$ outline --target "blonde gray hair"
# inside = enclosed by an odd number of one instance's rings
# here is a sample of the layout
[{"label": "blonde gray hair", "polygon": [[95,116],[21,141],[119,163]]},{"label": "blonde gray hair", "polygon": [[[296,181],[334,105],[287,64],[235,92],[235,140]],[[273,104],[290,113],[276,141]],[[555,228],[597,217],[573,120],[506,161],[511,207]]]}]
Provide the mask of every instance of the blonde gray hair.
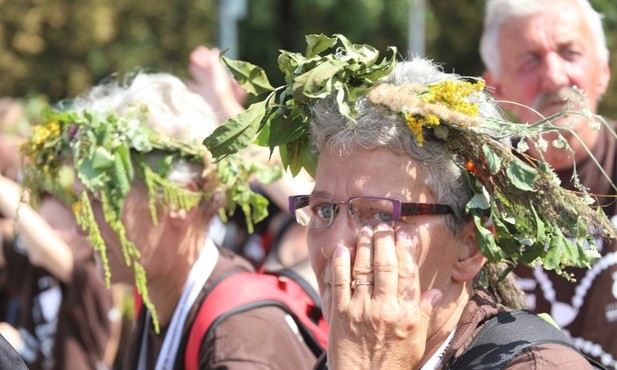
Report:
[{"label": "blonde gray hair", "polygon": [[[335,95],[318,101],[312,107],[311,133],[317,152],[330,151],[337,153],[345,153],[355,146],[369,149],[384,148],[409,156],[418,167],[437,202],[449,205],[454,209],[455,215],[447,222],[455,234],[469,218],[465,210],[465,206],[471,198],[472,193],[459,165],[455,161],[442,140],[436,138],[427,133],[423,145],[419,146],[414,136],[407,126],[400,112],[395,112],[381,105],[372,104],[365,96],[356,102],[357,116],[353,122],[339,112]],[[450,79],[461,79],[458,75],[445,73],[436,65],[429,60],[417,58],[410,61],[398,63],[393,72],[381,82],[400,86],[405,83],[416,83],[424,85]],[[498,106],[484,98],[482,103],[478,103],[481,117],[502,118]]]}]

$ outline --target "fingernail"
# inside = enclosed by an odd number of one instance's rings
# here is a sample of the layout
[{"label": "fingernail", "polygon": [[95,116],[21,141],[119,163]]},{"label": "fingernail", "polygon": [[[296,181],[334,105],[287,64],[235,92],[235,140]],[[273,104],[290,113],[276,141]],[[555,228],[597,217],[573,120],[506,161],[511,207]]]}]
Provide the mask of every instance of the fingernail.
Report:
[{"label": "fingernail", "polygon": [[367,225],[363,226],[360,230],[361,233],[370,234],[373,230],[374,229],[370,226]]},{"label": "fingernail", "polygon": [[444,295],[440,292],[438,292],[433,298],[431,302],[431,303],[433,306],[434,307],[440,302],[443,296]]},{"label": "fingernail", "polygon": [[397,239],[403,241],[410,241],[411,239],[408,233],[404,231],[400,230],[398,232],[397,230],[396,237]]},{"label": "fingernail", "polygon": [[341,246],[337,246],[335,249],[334,254],[335,257],[339,257],[343,255],[345,252],[345,247]]},{"label": "fingernail", "polygon": [[384,223],[379,223],[375,228],[376,231],[388,231],[390,228],[391,227]]}]

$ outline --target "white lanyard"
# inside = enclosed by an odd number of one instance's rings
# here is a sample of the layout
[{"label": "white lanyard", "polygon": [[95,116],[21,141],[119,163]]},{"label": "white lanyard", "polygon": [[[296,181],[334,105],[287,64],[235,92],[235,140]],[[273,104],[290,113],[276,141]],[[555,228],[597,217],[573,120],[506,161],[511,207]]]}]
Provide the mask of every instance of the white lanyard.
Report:
[{"label": "white lanyard", "polygon": [[441,365],[443,358],[444,351],[451,341],[456,331],[456,327],[449,335],[447,338],[427,362],[420,370],[432,370],[437,369],[439,365]]},{"label": "white lanyard", "polygon": [[[192,267],[184,287],[183,292],[177,305],[166,333],[162,347],[158,356],[155,369],[158,370],[169,370],[173,368],[186,319],[190,310],[210,275],[218,259],[219,253],[217,248],[211,240],[206,237],[206,242],[198,258]],[[145,325],[141,343],[138,365],[138,370],[146,370],[146,365],[147,340],[149,328],[150,314],[146,309]]]}]

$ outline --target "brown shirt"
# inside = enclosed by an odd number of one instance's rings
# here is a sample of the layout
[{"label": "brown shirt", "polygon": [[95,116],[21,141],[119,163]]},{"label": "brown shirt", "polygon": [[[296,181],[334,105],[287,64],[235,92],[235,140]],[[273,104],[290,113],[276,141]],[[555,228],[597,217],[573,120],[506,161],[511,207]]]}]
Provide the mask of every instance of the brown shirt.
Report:
[{"label": "brown shirt", "polygon": [[110,324],[108,314],[112,304],[111,295],[104,282],[97,272],[91,259],[93,251],[74,251],[74,263],[71,284],[62,284],[45,270],[31,265],[18,238],[16,243],[8,243],[3,246],[3,251],[7,264],[7,288],[9,292],[9,307],[6,321],[17,328],[25,341],[25,349],[21,354],[30,369],[56,369],[69,370],[94,369],[102,363],[105,349],[110,333]]},{"label": "brown shirt", "polygon": [[[597,243],[603,258],[590,269],[569,269],[577,281],[573,284],[551,272],[539,269],[535,270],[522,266],[515,270],[521,286],[525,291],[529,308],[537,312],[549,313],[572,339],[579,349],[609,368],[617,368],[617,342],[616,338],[617,328],[617,242],[609,243],[598,239]],[[576,169],[582,184],[593,194],[617,195],[617,193],[590,157],[578,164]],[[603,128],[598,144],[592,152],[594,156],[613,182],[617,182],[617,141]],[[617,216],[617,199],[608,197],[599,197],[598,201],[609,218]],[[574,170],[570,169],[558,173],[564,187],[574,189],[571,179]],[[611,122],[613,129],[617,126]]]},{"label": "brown shirt", "polygon": [[[315,361],[315,357],[299,336],[293,332],[285,320],[285,312],[275,307],[263,307],[232,315],[216,326],[202,343],[199,358],[199,369],[311,369]],[[223,277],[233,272],[254,270],[247,261],[227,250],[221,248],[217,264],[188,315],[173,369],[184,369],[184,358],[188,334],[197,312],[209,289]],[[137,369],[139,354],[139,348],[146,323],[144,319],[145,315],[143,308],[133,334],[124,369]],[[151,322],[148,322],[147,370],[154,368],[165,337],[166,327],[158,335],[154,333]]]},{"label": "brown shirt", "polygon": [[[459,358],[488,320],[506,309],[502,306],[498,306],[490,295],[480,289],[467,304],[457,326],[456,333],[444,352],[441,369],[446,369]],[[524,349],[505,369],[512,370],[525,370],[534,369],[538,370],[559,369],[575,369],[579,370],[592,369],[586,359],[573,349],[557,344],[543,344],[541,345],[532,345]]]}]

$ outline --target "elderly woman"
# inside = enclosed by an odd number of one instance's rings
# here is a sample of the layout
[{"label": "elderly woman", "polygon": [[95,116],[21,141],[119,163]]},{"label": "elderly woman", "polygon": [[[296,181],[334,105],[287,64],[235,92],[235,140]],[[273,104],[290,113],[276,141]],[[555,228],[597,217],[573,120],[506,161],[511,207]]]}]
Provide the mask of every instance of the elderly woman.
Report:
[{"label": "elderly woman", "polygon": [[247,210],[258,202],[248,188],[244,174],[254,174],[255,166],[231,157],[214,164],[201,142],[217,125],[214,113],[201,97],[189,91],[182,81],[170,75],[140,73],[124,82],[111,81],[68,103],[69,110],[54,113],[45,124],[37,127],[23,149],[30,161],[23,174],[26,185],[33,187],[42,179],[54,176],[59,165],[68,161],[72,163],[79,181],[80,200],[73,208],[96,249],[100,252],[102,265],[109,280],[135,285],[143,302],[123,365],[128,369],[181,369],[188,368],[267,369],[310,368],[315,358],[288,321],[284,311],[272,306],[256,308],[232,315],[219,324],[197,343],[197,363],[185,363],[189,333],[200,306],[212,287],[224,277],[236,272],[253,270],[248,262],[216,246],[210,226],[219,209],[227,204],[240,206]]},{"label": "elderly woman", "polygon": [[[567,265],[589,265],[598,252],[579,248],[587,235],[575,234],[577,221],[591,223],[613,238],[614,231],[605,217],[596,218],[586,205],[573,194],[559,188],[547,166],[532,167],[511,154],[509,146],[500,139],[527,129],[504,121],[491,100],[482,92],[482,81],[467,82],[454,75],[443,73],[429,61],[418,59],[396,65],[393,57],[380,60],[374,49],[365,45],[353,45],[340,34],[333,37],[310,35],[306,56],[284,52],[278,60],[289,84],[278,99],[267,98],[261,107],[269,136],[267,141],[272,147],[280,146],[284,161],[292,168],[305,167],[315,175],[315,187],[311,194],[290,196],[289,207],[299,223],[308,227],[308,249],[330,328],[328,356],[320,361],[318,368],[338,369],[553,368],[590,368],[589,364],[560,331],[541,318],[520,310],[511,312],[507,306],[518,306],[510,279],[502,279],[499,261],[533,263],[561,271]],[[225,150],[214,145],[217,132],[205,142],[215,152]],[[497,327],[503,343],[491,336],[489,327]],[[309,143],[317,155],[313,157],[296,153],[307,153]],[[239,63],[233,67],[256,68]],[[547,122],[542,127],[549,131],[552,126]],[[571,242],[563,233],[578,239]]]}]

